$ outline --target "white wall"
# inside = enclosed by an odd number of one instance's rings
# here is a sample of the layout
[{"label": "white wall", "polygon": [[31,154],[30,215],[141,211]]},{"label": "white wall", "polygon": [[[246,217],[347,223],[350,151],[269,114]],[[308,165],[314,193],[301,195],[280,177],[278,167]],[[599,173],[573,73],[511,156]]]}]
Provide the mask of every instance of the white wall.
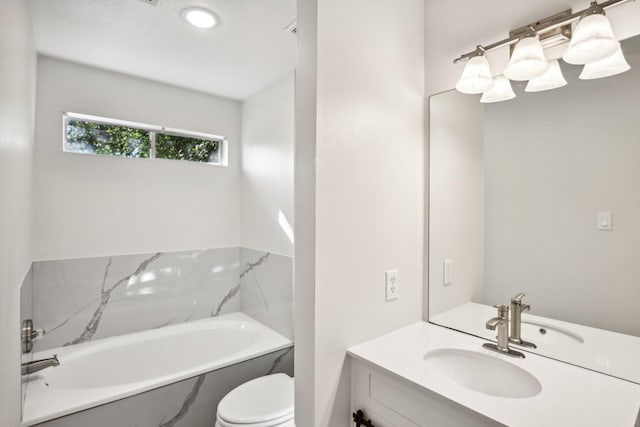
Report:
[{"label": "white wall", "polygon": [[31,230],[33,129],[35,86],[35,56],[26,2],[19,0],[4,0],[0,4],[0,242],[0,379],[0,425],[9,427],[18,426],[20,421],[21,395],[20,389],[21,383],[19,368],[20,362],[20,286],[30,265],[32,256],[32,234]]},{"label": "white wall", "polygon": [[[430,157],[433,162],[429,171],[430,193],[429,230],[430,234],[429,249],[429,314],[434,315],[472,300],[477,302],[482,298],[484,251],[484,178],[483,153],[484,119],[483,109],[476,96],[467,96],[455,90],[430,98]],[[453,260],[453,282],[449,285],[443,285],[443,262],[447,259]]]},{"label": "white wall", "polygon": [[[390,0],[328,0],[317,4],[317,37],[300,37],[303,65],[296,70],[299,74],[310,73],[299,78],[297,90],[305,91],[297,102],[313,102],[314,86],[317,91],[315,106],[315,141],[296,124],[300,138],[296,140],[296,150],[303,150],[296,165],[296,196],[308,189],[309,179],[298,176],[298,171],[309,163],[308,149],[315,144],[315,212],[296,211],[297,230],[312,226],[315,216],[315,246],[311,242],[312,232],[306,228],[297,234],[296,251],[315,251],[315,266],[296,258],[296,293],[301,290],[305,297],[296,299],[296,345],[307,357],[296,356],[296,372],[313,370],[312,386],[307,375],[295,383],[309,392],[314,404],[296,406],[297,426],[349,426],[349,369],[346,351],[348,347],[421,319],[422,306],[423,228],[423,151],[424,139],[423,0],[394,1]],[[385,303],[384,271],[399,268],[399,300]],[[313,4],[298,5],[304,19],[298,21],[300,34],[313,29],[308,13],[313,16]],[[304,125],[313,125],[312,107],[296,105],[304,115]],[[308,55],[316,48],[316,82],[305,79],[315,73]],[[313,342],[298,337],[313,332]],[[310,282],[307,273],[315,267],[315,273]],[[298,328],[298,318],[310,329]],[[307,309],[315,315],[310,326]]]},{"label": "white wall", "polygon": [[292,73],[265,88],[242,103],[242,125],[241,162],[242,166],[241,189],[241,246],[291,256],[293,255],[293,204],[294,120],[294,77]]},{"label": "white wall", "polygon": [[297,12],[297,55],[295,78],[295,102],[294,197],[295,219],[294,276],[294,341],[296,346],[294,354],[295,380],[295,424],[301,427],[311,427],[315,425],[316,402],[315,375],[316,348],[315,343],[315,317],[316,313],[315,296],[316,292],[315,269],[316,250],[315,246],[316,198],[316,157],[317,101],[318,22],[317,0],[298,0],[296,8]]},{"label": "white wall", "polygon": [[[640,320],[637,304],[640,299],[638,249],[640,238],[640,142],[638,138],[640,110],[640,40],[636,41],[625,54],[632,70],[618,76],[592,81],[579,81],[579,67],[564,72],[569,85],[559,90],[521,96],[510,102],[486,106],[484,163],[486,182],[485,205],[485,272],[484,303],[491,304],[506,302],[519,291],[527,292],[526,301],[534,314],[634,335],[640,335]],[[597,214],[602,211],[613,212],[613,231],[602,231],[597,229]]]},{"label": "white wall", "polygon": [[[235,246],[239,244],[240,106],[239,102],[46,57],[39,57],[36,126],[35,169],[35,260],[151,252],[161,250],[175,250]],[[211,133],[227,136],[229,144],[229,167],[219,167],[182,161],[135,159],[63,153],[62,148],[62,112],[74,112]]]}]

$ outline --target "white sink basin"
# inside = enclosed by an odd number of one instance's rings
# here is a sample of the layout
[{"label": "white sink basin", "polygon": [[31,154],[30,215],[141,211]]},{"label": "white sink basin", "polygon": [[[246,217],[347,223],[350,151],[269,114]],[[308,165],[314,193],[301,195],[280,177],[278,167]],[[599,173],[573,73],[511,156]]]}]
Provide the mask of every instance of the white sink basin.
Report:
[{"label": "white sink basin", "polygon": [[544,344],[557,345],[571,345],[584,343],[584,338],[580,335],[568,329],[554,325],[550,323],[523,319],[521,325],[521,335],[524,340],[533,342],[538,345]]},{"label": "white sink basin", "polygon": [[483,353],[458,349],[444,348],[427,352],[424,356],[425,367],[432,373],[446,377],[453,383],[477,392],[489,395],[508,398],[527,398],[535,396],[541,392],[542,387],[539,381],[532,375],[523,369],[502,359],[500,355],[488,355]]}]

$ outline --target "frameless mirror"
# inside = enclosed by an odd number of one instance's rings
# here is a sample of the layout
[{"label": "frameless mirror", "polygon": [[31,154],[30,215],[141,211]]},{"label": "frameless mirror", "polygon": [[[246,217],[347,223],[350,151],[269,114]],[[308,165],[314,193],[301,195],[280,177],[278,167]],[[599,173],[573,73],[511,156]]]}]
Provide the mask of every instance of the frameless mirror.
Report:
[{"label": "frameless mirror", "polygon": [[[561,64],[568,86],[535,94],[524,92],[525,84],[512,83],[518,98],[493,104],[479,104],[479,97],[451,91],[430,97],[429,296],[429,321],[494,341],[496,333],[484,325],[498,313],[493,305],[506,304],[510,307],[510,328],[520,328],[520,338],[536,347],[511,343],[515,349],[533,352],[624,379],[640,383],[640,309],[640,249],[640,166],[640,35],[622,42],[622,48],[631,70],[615,76],[591,80],[578,79],[583,67]],[[513,321],[521,316],[520,325]]]}]

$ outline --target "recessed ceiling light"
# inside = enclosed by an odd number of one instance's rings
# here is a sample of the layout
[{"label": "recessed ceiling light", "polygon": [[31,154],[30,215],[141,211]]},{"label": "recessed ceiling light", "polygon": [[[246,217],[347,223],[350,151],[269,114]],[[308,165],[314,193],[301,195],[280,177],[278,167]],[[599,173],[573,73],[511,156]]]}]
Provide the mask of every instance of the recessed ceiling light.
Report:
[{"label": "recessed ceiling light", "polygon": [[197,7],[190,7],[184,9],[181,14],[184,20],[190,24],[196,27],[204,29],[212,28],[217,24],[218,20],[215,14],[209,10],[203,8]]}]

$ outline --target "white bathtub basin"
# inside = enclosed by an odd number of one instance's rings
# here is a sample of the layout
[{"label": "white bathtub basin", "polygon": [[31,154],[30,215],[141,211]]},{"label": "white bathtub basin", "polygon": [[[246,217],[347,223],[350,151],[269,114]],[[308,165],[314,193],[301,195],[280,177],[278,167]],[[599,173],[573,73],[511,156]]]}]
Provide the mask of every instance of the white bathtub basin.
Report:
[{"label": "white bathtub basin", "polygon": [[494,396],[512,398],[527,398],[535,396],[541,392],[542,387],[539,381],[527,371],[501,359],[506,356],[490,355],[478,352],[451,348],[431,350],[424,355],[425,368],[447,378],[452,382],[462,387],[481,393]]},{"label": "white bathtub basin", "polygon": [[192,330],[181,328],[171,328],[162,334],[129,334],[115,340],[106,340],[59,357],[61,368],[55,368],[43,371],[50,388],[61,389],[80,389],[109,387],[154,380],[172,375],[176,372],[186,372],[218,360],[227,359],[236,355],[248,348],[252,342],[258,340],[261,330],[248,323],[225,321],[227,322],[207,322]]},{"label": "white bathtub basin", "polygon": [[233,314],[99,340],[92,342],[34,353],[34,360],[58,355],[60,366],[45,369],[29,377],[22,426],[28,426],[126,397],[189,378],[292,346],[291,341],[251,318],[241,313]]}]

